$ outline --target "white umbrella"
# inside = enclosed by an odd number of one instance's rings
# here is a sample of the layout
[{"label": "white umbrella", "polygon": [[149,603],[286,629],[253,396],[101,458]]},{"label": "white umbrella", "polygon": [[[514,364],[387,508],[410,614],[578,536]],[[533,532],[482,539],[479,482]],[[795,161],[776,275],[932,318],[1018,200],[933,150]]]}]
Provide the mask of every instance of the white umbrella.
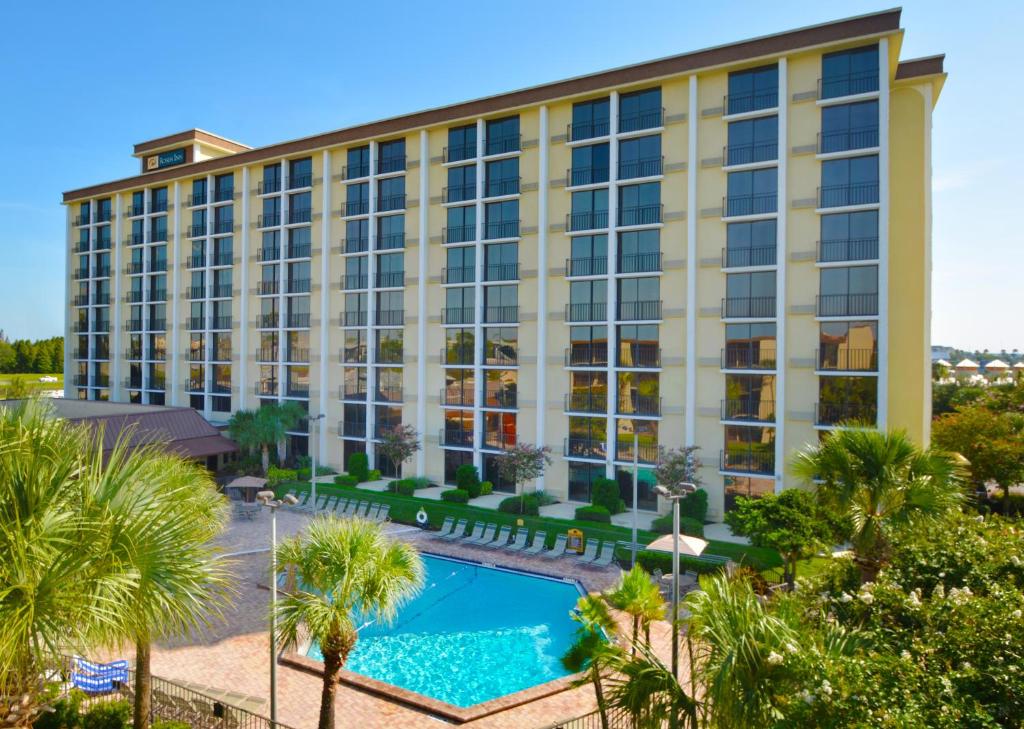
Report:
[{"label": "white umbrella", "polygon": [[[700,556],[707,546],[708,542],[700,538],[687,535],[679,534],[679,551],[680,555],[691,556]],[[673,550],[673,534],[669,534],[659,537],[648,545],[646,549],[650,550],[667,552],[671,553]]]}]

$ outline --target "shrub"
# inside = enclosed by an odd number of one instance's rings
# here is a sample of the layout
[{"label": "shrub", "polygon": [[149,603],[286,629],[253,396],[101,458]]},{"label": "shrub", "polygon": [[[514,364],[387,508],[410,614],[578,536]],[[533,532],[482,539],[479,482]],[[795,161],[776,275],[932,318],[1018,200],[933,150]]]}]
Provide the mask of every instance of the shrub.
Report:
[{"label": "shrub", "polygon": [[358,485],[358,480],[355,476],[344,474],[340,475],[337,475],[334,480],[335,485],[346,487],[354,487]]},{"label": "shrub", "polygon": [[521,515],[535,516],[539,515],[540,500],[536,493],[529,493],[519,496],[512,496],[502,500],[498,507],[500,512]]},{"label": "shrub", "polygon": [[[672,557],[671,553],[656,551],[643,550],[637,553],[637,561],[647,572],[653,572],[656,568],[664,573],[672,573]],[[679,561],[680,570],[694,572],[700,575],[717,573],[723,569],[724,565],[712,562],[705,561],[681,555]]]},{"label": "shrub", "polygon": [[40,714],[33,724],[33,729],[77,729],[81,726],[82,718],[80,709],[84,694],[75,688],[65,697],[49,702],[54,711]]},{"label": "shrub", "polygon": [[463,464],[456,469],[456,484],[458,488],[467,491],[472,499],[481,495],[481,485],[477,468],[471,464]]},{"label": "shrub", "polygon": [[367,481],[375,481],[380,480],[382,476],[380,470],[376,469],[372,469],[368,473]]},{"label": "shrub", "polygon": [[[680,518],[680,533],[692,536],[703,537],[704,532],[703,523],[681,515]],[[652,523],[651,530],[657,533],[666,534],[671,534],[672,530],[672,515],[671,512],[655,519]]]},{"label": "shrub", "polygon": [[694,492],[689,494],[680,500],[679,504],[681,517],[686,517],[702,524],[706,521],[708,506],[708,498],[707,493],[703,488],[699,488]]},{"label": "shrub", "polygon": [[310,480],[311,476],[311,469],[307,467],[305,468],[300,468],[296,469],[297,478],[302,481],[306,481]]},{"label": "shrub", "polygon": [[463,489],[456,488],[443,491],[441,495],[442,500],[453,503],[467,503],[470,497],[468,492]]},{"label": "shrub", "polygon": [[421,477],[414,477],[407,480],[413,483],[415,489],[422,489],[431,487],[432,484],[428,478],[420,476]]},{"label": "shrub", "polygon": [[392,480],[388,485],[388,491],[405,496],[414,496],[415,485],[412,479],[402,479],[400,480]]},{"label": "shrub", "polygon": [[131,725],[132,705],[126,700],[118,700],[113,702],[96,704],[88,710],[82,718],[82,729],[124,729]]},{"label": "shrub", "polygon": [[186,722],[174,720],[158,719],[151,723],[151,729],[191,729],[191,725]]},{"label": "shrub", "polygon": [[601,523],[611,523],[611,516],[606,508],[602,506],[591,505],[578,507],[575,511],[575,520],[589,521]]},{"label": "shrub", "polygon": [[347,468],[348,474],[356,478],[358,484],[368,480],[369,473],[368,462],[368,456],[364,453],[353,453],[348,457]]},{"label": "shrub", "polygon": [[492,482],[488,481],[483,481],[480,485],[480,495],[490,495],[493,491],[493,486]]},{"label": "shrub", "polygon": [[268,470],[267,474],[268,484],[271,486],[275,486],[283,482],[297,480],[299,477],[298,471],[294,469],[287,469],[271,466]]},{"label": "shrub", "polygon": [[603,506],[612,515],[622,512],[625,508],[625,504],[620,495],[619,485],[616,480],[605,478],[599,478],[594,481],[591,490],[591,504],[597,506]]}]

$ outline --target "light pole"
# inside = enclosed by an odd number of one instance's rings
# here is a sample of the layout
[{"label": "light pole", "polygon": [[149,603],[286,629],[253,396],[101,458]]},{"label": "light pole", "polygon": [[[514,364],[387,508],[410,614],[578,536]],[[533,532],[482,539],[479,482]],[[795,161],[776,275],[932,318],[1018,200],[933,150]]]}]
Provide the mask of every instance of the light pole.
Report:
[{"label": "light pole", "polygon": [[637,539],[638,523],[637,503],[638,495],[638,434],[634,431],[633,446],[632,492],[632,531],[631,568],[635,567],[638,549]]},{"label": "light pole", "polygon": [[288,494],[280,499],[275,499],[275,493],[270,490],[258,492],[257,498],[261,505],[268,507],[271,512],[271,577],[270,581],[271,595],[270,629],[270,717],[272,729],[277,726],[276,665],[276,626],[277,574],[276,551],[277,542],[276,535],[276,510],[282,506],[296,504],[298,500],[294,495]]},{"label": "light pole", "polygon": [[679,500],[689,494],[698,490],[695,484],[687,482],[680,482],[674,491],[663,485],[656,485],[655,490],[658,494],[672,502],[673,516],[673,558],[671,607],[672,615],[672,674],[678,681],[678,612],[679,590],[679,529],[680,525]]},{"label": "light pole", "polygon": [[324,418],[325,414],[317,414],[319,415],[309,417],[311,433],[310,437],[311,471],[311,507],[315,515],[317,507],[317,502],[316,477],[317,473],[316,452],[316,437],[318,426],[318,422]]}]

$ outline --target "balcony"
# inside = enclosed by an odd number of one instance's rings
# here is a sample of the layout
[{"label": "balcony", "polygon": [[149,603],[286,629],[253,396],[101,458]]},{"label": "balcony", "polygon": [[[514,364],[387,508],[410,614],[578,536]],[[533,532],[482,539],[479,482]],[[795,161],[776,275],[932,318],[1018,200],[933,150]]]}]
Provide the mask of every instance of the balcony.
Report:
[{"label": "balcony", "polygon": [[166,289],[152,289],[149,291],[148,302],[166,302],[167,298],[167,293]]},{"label": "balcony", "polygon": [[472,242],[476,240],[476,228],[475,224],[468,225],[447,227],[442,229],[442,238],[445,243],[459,243]]},{"label": "balcony", "polygon": [[819,133],[817,137],[817,154],[827,154],[874,148],[879,147],[879,130],[877,126],[869,127],[853,128],[846,130]]},{"label": "balcony", "polygon": [[277,279],[273,280],[259,281],[257,289],[260,295],[275,295],[279,293],[280,287],[280,282]]},{"label": "balcony", "polygon": [[861,294],[842,294],[822,295],[816,296],[817,304],[816,309],[818,317],[878,316],[878,293],[863,293]]},{"label": "balcony", "polygon": [[401,403],[403,399],[403,391],[401,387],[384,387],[378,386],[374,394],[374,401],[381,403]]},{"label": "balcony", "polygon": [[816,368],[820,371],[843,371],[876,372],[878,367],[877,358],[877,349],[871,348],[854,348],[833,344],[816,351]]},{"label": "balcony", "polygon": [[201,330],[205,328],[205,318],[200,316],[198,317],[188,317],[186,320],[186,328],[190,330]]},{"label": "balcony", "polygon": [[189,194],[187,198],[187,207],[194,207],[208,204],[208,193],[205,191],[199,194]]},{"label": "balcony", "polygon": [[621,368],[636,369],[656,369],[661,367],[660,359],[661,351],[656,345],[644,343],[624,343],[619,343],[617,366]]},{"label": "balcony", "polygon": [[342,169],[342,179],[347,181],[364,178],[369,176],[369,163],[367,162],[355,165],[345,165]]},{"label": "balcony", "polygon": [[405,171],[407,166],[405,155],[380,157],[377,161],[377,174],[380,175]]},{"label": "balcony", "polygon": [[310,389],[308,384],[296,383],[288,383],[286,389],[286,397],[301,398],[308,398],[309,396]]},{"label": "balcony", "polygon": [[721,350],[721,369],[754,370],[774,370],[776,366],[776,350],[774,341],[770,341],[771,346],[755,343],[731,345]]},{"label": "balcony", "polygon": [[518,354],[515,344],[495,345],[488,343],[485,349],[483,362],[482,364],[486,366],[513,367],[518,365]]},{"label": "balcony", "polygon": [[375,326],[404,326],[404,309],[381,309],[376,311],[375,316]]},{"label": "balcony", "polygon": [[757,297],[731,297],[722,299],[722,315],[723,319],[740,318],[774,318],[776,314],[776,296],[759,296]]},{"label": "balcony", "polygon": [[723,100],[723,107],[726,111],[726,115],[735,115],[776,108],[778,104],[778,87],[770,89],[753,90],[739,93],[726,95]]},{"label": "balcony", "polygon": [[518,281],[519,277],[519,268],[518,263],[502,263],[500,264],[487,264],[484,268],[484,282]]},{"label": "balcony", "polygon": [[658,176],[663,175],[664,157],[660,156],[627,161],[620,161],[618,169],[618,180],[625,180]]},{"label": "balcony", "polygon": [[442,387],[440,391],[440,404],[447,406],[453,406],[471,408],[474,404],[474,390],[470,387],[463,387],[457,385],[453,387]]},{"label": "balcony", "polygon": [[879,187],[878,182],[867,182],[842,185],[831,185],[818,188],[817,194],[818,208],[827,208],[870,205],[879,204]]},{"label": "balcony", "polygon": [[151,318],[148,323],[148,331],[166,331],[166,318]]},{"label": "balcony", "polygon": [[481,448],[493,450],[507,450],[515,447],[517,442],[515,433],[503,432],[485,431],[481,437]]},{"label": "balcony", "polygon": [[723,159],[726,166],[735,166],[774,161],[778,160],[778,139],[770,141],[744,144],[730,145],[723,148]]},{"label": "balcony", "polygon": [[376,288],[398,288],[404,286],[405,280],[405,276],[404,271],[378,271],[376,274]]},{"label": "balcony", "polygon": [[485,184],[484,193],[484,197],[489,198],[516,195],[520,193],[521,181],[521,177],[511,177],[507,178],[487,179]]},{"label": "balcony", "polygon": [[136,232],[134,233],[129,233],[124,240],[124,245],[131,246],[142,245],[145,240],[144,234],[140,232]]},{"label": "balcony", "polygon": [[630,274],[633,273],[653,273],[662,271],[662,256],[661,252],[651,253],[625,254],[620,256],[618,262],[618,273]]},{"label": "balcony", "polygon": [[110,330],[110,322],[107,320],[94,320],[91,325],[91,331],[94,333],[108,333]]},{"label": "balcony", "polygon": [[618,225],[623,227],[628,226],[635,226],[660,224],[663,219],[663,205],[658,204],[625,207],[621,208],[618,213]]},{"label": "balcony", "polygon": [[484,144],[484,154],[488,156],[493,155],[505,154],[517,152],[521,150],[521,134],[508,134],[504,135],[486,138]]},{"label": "balcony", "polygon": [[143,204],[139,203],[140,204],[131,204],[127,205],[126,210],[126,215],[129,217],[138,217],[143,215],[145,209]]},{"label": "balcony", "polygon": [[[636,454],[637,463],[651,465],[657,462],[659,455],[659,449],[657,443],[646,443],[642,440],[650,438],[650,436],[641,436],[641,442],[637,443]],[[620,436],[616,444],[616,452],[615,459],[618,461],[632,462],[634,458],[634,445],[632,437],[624,437]]]},{"label": "balcony", "polygon": [[588,167],[576,167],[566,170],[566,177],[569,187],[583,186],[608,183],[609,179],[610,171],[608,167],[600,167],[590,166]]},{"label": "balcony", "polygon": [[274,347],[264,347],[257,350],[256,357],[257,362],[263,362],[276,363],[278,359],[278,349]]},{"label": "balcony", "polygon": [[475,321],[475,311],[473,307],[459,307],[457,308],[442,308],[442,321],[446,324],[453,324],[457,325],[466,324],[473,324]]},{"label": "balcony", "polygon": [[142,377],[130,377],[125,379],[124,384],[125,388],[129,389],[133,389],[142,390]]},{"label": "balcony", "polygon": [[87,387],[89,383],[89,379],[87,374],[75,374],[72,379],[74,385],[81,387]]},{"label": "balcony", "polygon": [[279,226],[281,222],[281,213],[269,213],[267,214],[259,215],[257,221],[257,228],[266,228]]},{"label": "balcony", "polygon": [[565,315],[566,322],[607,322],[607,302],[586,302],[584,303],[566,304]]},{"label": "balcony", "polygon": [[150,348],[146,359],[150,361],[160,361],[166,359],[166,348]]},{"label": "balcony", "polygon": [[565,264],[567,277],[596,276],[600,276],[607,275],[608,265],[608,260],[606,256],[601,257],[581,258],[571,258],[567,259]]},{"label": "balcony", "polygon": [[739,268],[765,266],[774,266],[777,262],[777,246],[756,246],[758,247],[722,248],[722,268]]},{"label": "balcony", "polygon": [[277,396],[278,392],[278,383],[274,380],[268,380],[266,381],[258,381],[255,386],[255,394],[258,396]]},{"label": "balcony", "polygon": [[378,236],[377,241],[377,250],[389,250],[403,248],[405,245],[405,239],[404,232],[398,232]]},{"label": "balcony", "polygon": [[218,203],[230,201],[234,198],[234,190],[233,185],[215,189],[214,194],[214,202]]},{"label": "balcony", "polygon": [[312,219],[312,208],[297,208],[295,209],[290,209],[288,215],[288,224],[295,224],[310,223]]},{"label": "balcony", "polygon": [[281,177],[269,177],[259,181],[257,189],[258,195],[265,195],[281,192]]},{"label": "balcony", "polygon": [[365,421],[358,421],[344,420],[339,425],[339,429],[343,437],[365,439],[366,435],[367,425]]},{"label": "balcony", "polygon": [[85,295],[76,295],[73,300],[73,305],[77,307],[87,306],[89,302],[89,297],[86,293]]},{"label": "balcony", "polygon": [[202,379],[189,379],[187,385],[187,390],[194,392],[203,392],[205,389],[205,385]]},{"label": "balcony", "polygon": [[191,362],[200,362],[205,361],[205,353],[204,348],[200,347],[195,348],[190,348],[186,354],[187,360]]},{"label": "balcony", "polygon": [[440,362],[444,365],[455,365],[459,366],[472,365],[474,362],[474,353],[471,345],[458,346],[457,343],[444,348],[440,351]]},{"label": "balcony", "polygon": [[358,381],[356,382],[350,382],[342,384],[339,388],[339,399],[350,401],[358,401],[362,402],[366,401],[368,393],[366,381]]},{"label": "balcony", "polygon": [[453,186],[449,186],[442,188],[442,202],[447,203],[469,201],[476,198],[476,183]]},{"label": "balcony", "polygon": [[737,217],[773,214],[777,212],[778,204],[778,192],[771,192],[729,197],[723,198],[723,217]]},{"label": "balcony", "polygon": [[90,277],[88,268],[80,268],[73,271],[72,276],[73,280],[78,280],[87,279]]},{"label": "balcony", "polygon": [[341,244],[345,254],[368,252],[368,236],[359,236],[361,237],[348,238],[342,239]]},{"label": "balcony", "polygon": [[877,70],[853,72],[826,77],[818,80],[818,99],[829,99],[875,92],[879,91],[879,74]]},{"label": "balcony", "polygon": [[75,216],[73,220],[73,225],[77,227],[88,225],[90,223],[90,219],[88,214],[80,215]]},{"label": "balcony", "polygon": [[229,266],[233,264],[233,255],[231,251],[220,251],[213,254],[212,266]]},{"label": "balcony", "polygon": [[722,399],[721,404],[721,421],[738,421],[762,423],[771,423],[775,421],[775,404],[774,400],[752,397],[733,399]]},{"label": "balcony", "polygon": [[665,108],[658,109],[643,111],[633,114],[620,116],[618,122],[618,131],[620,134],[662,127],[664,124]]},{"label": "balcony", "polygon": [[286,328],[310,328],[310,315],[307,311],[306,313],[291,313],[287,315],[286,322]]},{"label": "balcony", "polygon": [[656,321],[661,319],[662,315],[662,302],[659,300],[648,300],[644,301],[622,301],[618,302],[617,311],[617,321]]},{"label": "balcony", "polygon": [[597,210],[595,211],[590,211],[570,213],[566,215],[566,219],[565,226],[567,231],[572,232],[605,229],[608,227],[608,210]]},{"label": "balcony", "polygon": [[484,237],[488,240],[514,238],[520,237],[520,220],[514,220],[516,221],[488,222],[484,228]]},{"label": "balcony", "polygon": [[379,347],[375,349],[375,362],[378,364],[403,364],[403,351],[400,345],[391,346]]},{"label": "balcony", "polygon": [[110,265],[98,265],[94,267],[93,278],[106,278],[110,276]]},{"label": "balcony", "polygon": [[369,214],[369,199],[354,199],[341,203],[340,212],[342,217],[349,217]]},{"label": "balcony", "polygon": [[568,393],[564,396],[564,409],[566,413],[607,414],[607,392],[603,390],[587,390],[575,390]]},{"label": "balcony", "polygon": [[230,384],[224,384],[213,381],[208,386],[207,392],[214,394],[218,394],[225,395],[230,394],[231,390]]},{"label": "balcony", "polygon": [[775,469],[775,457],[774,450],[766,450],[762,447],[757,448],[741,446],[739,447],[730,447],[720,452],[719,470],[727,472],[735,472],[747,474],[755,474],[773,477]]},{"label": "balcony", "polygon": [[877,416],[877,404],[873,402],[838,402],[834,403],[820,402],[815,404],[815,424],[821,426],[832,426],[842,423],[868,424],[874,426]]},{"label": "balcony", "polygon": [[216,316],[211,319],[211,324],[210,328],[213,330],[230,330],[232,327],[232,318],[229,314],[228,316]]},{"label": "balcony", "polygon": [[98,224],[110,222],[112,217],[112,211],[108,208],[98,208],[96,211],[96,217],[94,222]]},{"label": "balcony", "polygon": [[311,187],[312,185],[312,173],[299,173],[301,174],[290,175],[287,181],[289,190],[293,190]]},{"label": "balcony", "polygon": [[311,279],[306,278],[304,279],[289,279],[287,282],[287,293],[292,294],[297,294],[310,293],[311,289]]},{"label": "balcony", "polygon": [[358,290],[364,290],[368,288],[368,274],[347,274],[342,276],[341,285],[342,289],[347,291]]},{"label": "balcony", "polygon": [[160,391],[165,389],[166,385],[166,378],[162,376],[157,377],[151,376],[148,381],[147,389]]},{"label": "balcony", "polygon": [[446,146],[443,150],[443,158],[445,163],[457,162],[475,158],[477,154],[477,147],[475,139],[473,142],[458,145]]},{"label": "balcony", "polygon": [[267,246],[265,247],[260,247],[257,251],[257,261],[263,262],[268,261],[276,261],[280,259],[281,253],[281,248],[278,246]]},{"label": "balcony", "polygon": [[151,260],[149,266],[149,273],[162,273],[167,271],[167,263],[166,259],[159,259]]},{"label": "balcony", "polygon": [[514,385],[508,386],[503,386],[500,384],[485,382],[485,386],[482,395],[481,407],[491,409],[515,409],[517,406],[517,391]]},{"label": "balcony", "polygon": [[377,212],[384,212],[399,211],[405,209],[406,205],[406,194],[397,194],[379,197],[377,201]]},{"label": "balcony", "polygon": [[567,125],[566,136],[567,140],[573,142],[601,137],[608,136],[610,132],[610,123],[608,119],[598,119],[571,123]]},{"label": "balcony", "polygon": [[215,284],[212,288],[211,298],[232,298],[232,284]]},{"label": "balcony", "polygon": [[877,260],[879,255],[879,245],[878,236],[873,237],[827,240],[817,241],[817,262],[824,263],[870,260]]},{"label": "balcony", "polygon": [[285,259],[302,259],[311,257],[311,243],[293,243],[288,245],[285,254]]},{"label": "balcony", "polygon": [[101,306],[105,306],[110,304],[110,298],[111,298],[109,294],[94,294],[91,299],[93,305]]},{"label": "balcony", "polygon": [[566,458],[583,459],[602,461],[606,460],[606,442],[602,439],[574,436],[570,436],[563,441],[563,454]]},{"label": "balcony", "polygon": [[109,375],[96,374],[93,378],[93,387],[104,388],[109,387]]},{"label": "balcony", "polygon": [[127,349],[124,355],[125,359],[129,360],[140,361],[143,359],[143,354],[141,349]]},{"label": "balcony", "polygon": [[162,229],[160,230],[155,230],[151,231],[149,238],[149,243],[166,243],[168,240],[168,233],[166,229]]},{"label": "balcony", "polygon": [[608,367],[608,347],[606,342],[583,342],[574,344],[565,350],[565,367]]},{"label": "balcony", "polygon": [[519,307],[516,305],[503,305],[499,306],[484,306],[484,323],[518,323],[519,319]]},{"label": "balcony", "polygon": [[201,224],[194,224],[187,227],[187,236],[190,238],[202,237],[206,235],[207,227],[205,223]]},{"label": "balcony", "polygon": [[471,266],[461,266],[459,267],[446,267],[442,268],[442,280],[447,284],[471,283],[475,281],[475,267]]},{"label": "balcony", "polygon": [[94,249],[97,251],[109,250],[111,247],[111,239],[108,237],[99,237],[95,242]]},{"label": "balcony", "polygon": [[616,414],[624,416],[661,416],[662,399],[657,396],[642,395],[635,392],[620,392],[616,400]]},{"label": "balcony", "polygon": [[440,430],[439,437],[439,441],[442,446],[448,447],[469,448],[473,448],[473,430],[464,428],[452,427],[445,427]]},{"label": "balcony", "polygon": [[218,235],[229,234],[234,231],[234,221],[229,219],[227,220],[216,220],[213,224],[213,234]]},{"label": "balcony", "polygon": [[83,241],[79,241],[74,244],[73,249],[73,253],[85,253],[89,252],[90,248],[90,244],[88,240]]},{"label": "balcony", "polygon": [[346,311],[342,313],[343,325],[347,327],[366,326],[368,319],[368,313],[364,310],[359,310],[355,311]]},{"label": "balcony", "polygon": [[[196,254],[194,255],[190,255],[186,260],[186,267],[189,269],[196,269],[206,267],[206,256],[203,254]],[[137,263],[129,264],[130,266],[137,267],[137,270],[132,270],[128,273],[142,273],[143,268],[143,263],[139,262]]]},{"label": "balcony", "polygon": [[143,329],[143,323],[141,318],[137,319],[128,319],[124,325],[125,331],[130,332],[141,332]]}]

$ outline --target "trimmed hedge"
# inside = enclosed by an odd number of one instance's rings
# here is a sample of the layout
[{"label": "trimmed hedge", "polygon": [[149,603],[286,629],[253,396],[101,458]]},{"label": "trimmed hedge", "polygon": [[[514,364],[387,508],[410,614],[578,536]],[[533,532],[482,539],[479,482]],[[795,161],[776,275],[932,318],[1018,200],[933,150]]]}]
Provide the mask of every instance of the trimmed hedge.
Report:
[{"label": "trimmed hedge", "polygon": [[415,485],[412,479],[403,479],[399,480],[392,480],[388,485],[388,490],[393,493],[397,493],[402,495],[409,496],[414,495],[415,489]]},{"label": "trimmed hedge", "polygon": [[191,725],[186,722],[174,720],[157,719],[151,723],[151,729],[191,729]]},{"label": "trimmed hedge", "polygon": [[468,492],[466,490],[457,488],[443,491],[441,495],[442,500],[447,502],[464,504],[468,502],[470,497]]},{"label": "trimmed hedge", "polygon": [[[680,515],[680,532],[686,535],[699,537],[703,538],[704,532],[703,523],[691,518]],[[652,523],[652,531],[662,534],[670,534],[672,531],[672,516],[671,512],[655,519]]]},{"label": "trimmed hedge", "polygon": [[371,469],[368,473],[367,481],[376,481],[382,478],[380,470],[376,469]]},{"label": "trimmed hedge", "polygon": [[507,498],[500,502],[498,509],[504,513],[517,514],[535,516],[539,516],[540,499],[534,492],[520,496],[512,496]]},{"label": "trimmed hedge", "polygon": [[269,485],[273,486],[286,481],[293,481],[299,478],[298,471],[294,469],[287,469],[271,466],[267,472],[267,478]]},{"label": "trimmed hedge", "polygon": [[336,485],[344,487],[354,487],[358,485],[358,479],[354,476],[346,474],[335,476],[334,482]]},{"label": "trimmed hedge", "polygon": [[358,484],[368,480],[369,475],[368,458],[366,454],[357,452],[350,455],[347,464],[347,470],[348,474],[356,478]]},{"label": "trimmed hedge", "polygon": [[132,720],[132,705],[126,700],[119,700],[110,702],[97,704],[89,709],[82,718],[82,729],[124,729],[131,726]]},{"label": "trimmed hedge", "polygon": [[481,484],[476,466],[469,464],[463,464],[457,468],[455,478],[457,488],[464,490],[470,495],[470,498],[475,498],[481,495]]},{"label": "trimmed hedge", "polygon": [[493,491],[493,486],[492,482],[488,481],[483,481],[480,485],[480,495],[490,495]]},{"label": "trimmed hedge", "polygon": [[595,506],[601,506],[605,508],[611,516],[625,510],[625,503],[621,496],[618,482],[612,479],[604,478],[599,478],[594,481],[591,488],[591,504]]},{"label": "trimmed hedge", "polygon": [[419,476],[421,477],[413,477],[405,480],[410,481],[413,485],[415,489],[421,489],[428,488],[432,485],[430,481],[427,477]]},{"label": "trimmed hedge", "polygon": [[[637,563],[650,573],[657,569],[666,574],[672,572],[672,557],[671,553],[656,551],[642,550],[637,553]],[[680,570],[694,572],[699,575],[708,574],[715,574],[723,569],[724,565],[697,559],[681,555],[679,559]]]},{"label": "trimmed hedge", "polygon": [[706,491],[702,488],[698,488],[697,490],[681,499],[679,503],[680,513],[681,517],[692,519],[702,524],[706,521],[708,508],[708,496]]},{"label": "trimmed hedge", "polygon": [[606,508],[602,506],[592,505],[578,507],[575,511],[575,519],[582,521],[591,521],[601,523],[611,523],[611,516]]}]

